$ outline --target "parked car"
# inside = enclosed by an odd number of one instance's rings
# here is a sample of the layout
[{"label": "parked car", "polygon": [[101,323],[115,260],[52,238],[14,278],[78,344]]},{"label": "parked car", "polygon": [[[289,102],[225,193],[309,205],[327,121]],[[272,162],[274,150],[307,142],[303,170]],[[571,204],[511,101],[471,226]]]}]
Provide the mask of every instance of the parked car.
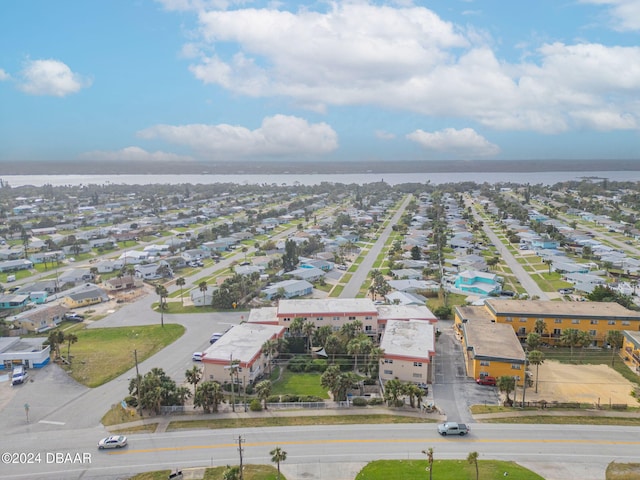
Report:
[{"label": "parked car", "polygon": [[20,365],[16,365],[12,370],[11,385],[15,385],[24,383],[28,375],[24,366]]},{"label": "parked car", "polygon": [[65,320],[81,322],[86,318],[82,315],[73,312],[69,312],[64,315]]},{"label": "parked car", "polygon": [[476,383],[480,385],[496,386],[497,385],[497,381],[495,377],[489,376],[483,376],[485,377],[480,377],[476,379]]},{"label": "parked car", "polygon": [[223,333],[221,333],[215,332],[217,333],[213,333],[210,338],[210,344],[212,344],[219,340],[223,335]]},{"label": "parked car", "polygon": [[194,352],[192,356],[192,360],[195,361],[202,361],[203,356],[203,352]]},{"label": "parked car", "polygon": [[117,448],[121,448],[127,445],[127,437],[122,435],[114,435],[101,439],[98,443],[98,448],[100,449]]},{"label": "parked car", "polygon": [[470,428],[466,424],[451,422],[446,422],[438,425],[438,432],[443,436],[452,435],[456,435],[463,436],[469,433]]}]

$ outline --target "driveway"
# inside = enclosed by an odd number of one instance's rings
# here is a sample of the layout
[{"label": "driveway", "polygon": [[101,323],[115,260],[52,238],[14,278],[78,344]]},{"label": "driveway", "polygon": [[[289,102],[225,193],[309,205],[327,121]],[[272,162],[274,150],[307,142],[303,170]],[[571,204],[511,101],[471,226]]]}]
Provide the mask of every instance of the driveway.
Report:
[{"label": "driveway", "polygon": [[477,385],[473,379],[467,377],[461,343],[456,337],[453,326],[453,321],[447,320],[442,320],[437,323],[441,333],[436,345],[437,354],[434,361],[435,375],[434,381],[432,386],[434,402],[436,406],[448,421],[453,421],[465,423],[474,423],[473,417],[470,412],[470,407],[477,404],[498,405],[498,392],[496,387],[483,386]]}]

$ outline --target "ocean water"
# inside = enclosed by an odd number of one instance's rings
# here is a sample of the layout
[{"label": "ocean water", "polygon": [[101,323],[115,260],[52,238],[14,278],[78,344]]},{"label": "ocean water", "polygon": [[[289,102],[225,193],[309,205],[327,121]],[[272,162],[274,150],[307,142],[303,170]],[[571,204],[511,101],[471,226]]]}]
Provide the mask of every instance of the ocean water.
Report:
[{"label": "ocean water", "polygon": [[203,174],[167,175],[155,175],[151,174],[139,175],[131,174],[111,175],[5,175],[0,178],[11,186],[16,187],[27,185],[40,186],[47,184],[54,186],[103,185],[113,184],[122,185],[175,184],[214,184],[219,183],[285,185],[316,185],[324,182],[350,184],[365,184],[383,181],[390,185],[396,185],[406,183],[427,183],[436,184],[470,182],[495,184],[500,183],[536,184],[551,185],[561,182],[588,178],[601,179],[605,178],[611,181],[640,181],[640,171],[554,171],[552,172],[462,172],[361,174],[286,174],[262,175],[241,174],[225,175]]}]

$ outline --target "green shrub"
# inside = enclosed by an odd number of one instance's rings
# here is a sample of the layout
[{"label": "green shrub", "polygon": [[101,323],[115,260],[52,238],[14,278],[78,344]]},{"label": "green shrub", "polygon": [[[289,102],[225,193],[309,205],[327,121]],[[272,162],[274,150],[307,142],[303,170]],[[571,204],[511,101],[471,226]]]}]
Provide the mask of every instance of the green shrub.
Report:
[{"label": "green shrub", "polygon": [[372,406],[384,404],[384,400],[382,398],[378,397],[373,397],[368,400],[368,404]]},{"label": "green shrub", "polygon": [[313,371],[320,372],[320,373],[324,372],[327,368],[328,364],[326,359],[315,359],[310,362],[313,368],[312,372]]},{"label": "green shrub", "polygon": [[321,398],[316,396],[310,395],[306,395],[304,396],[298,396],[298,401],[303,402],[322,402],[325,401]]},{"label": "green shrub", "polygon": [[259,399],[253,399],[251,402],[249,407],[252,412],[255,412],[262,411],[262,405]]},{"label": "green shrub", "polygon": [[245,391],[247,395],[252,395],[254,393],[254,389],[255,390],[253,385],[247,385]]},{"label": "green shrub", "polygon": [[278,395],[272,395],[267,398],[267,402],[270,403],[279,403],[280,401],[280,396]]},{"label": "green shrub", "polygon": [[365,398],[359,397],[355,397],[351,402],[353,406],[362,407],[368,406],[367,405],[367,401]]},{"label": "green shrub", "polygon": [[299,396],[297,395],[289,394],[282,395],[281,402],[286,403],[298,402],[299,400]]},{"label": "green shrub", "polygon": [[297,373],[304,372],[306,369],[308,361],[302,357],[295,357],[290,360],[287,366],[287,368],[289,371]]}]

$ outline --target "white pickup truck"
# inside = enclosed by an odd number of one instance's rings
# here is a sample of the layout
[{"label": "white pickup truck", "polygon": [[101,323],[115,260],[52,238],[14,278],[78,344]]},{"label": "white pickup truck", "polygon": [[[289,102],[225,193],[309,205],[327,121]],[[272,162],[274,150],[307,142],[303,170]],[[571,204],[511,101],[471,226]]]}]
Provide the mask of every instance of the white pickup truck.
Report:
[{"label": "white pickup truck", "polygon": [[469,433],[469,428],[466,424],[451,422],[446,422],[438,425],[438,431],[442,436],[451,435],[458,435],[463,436]]}]

